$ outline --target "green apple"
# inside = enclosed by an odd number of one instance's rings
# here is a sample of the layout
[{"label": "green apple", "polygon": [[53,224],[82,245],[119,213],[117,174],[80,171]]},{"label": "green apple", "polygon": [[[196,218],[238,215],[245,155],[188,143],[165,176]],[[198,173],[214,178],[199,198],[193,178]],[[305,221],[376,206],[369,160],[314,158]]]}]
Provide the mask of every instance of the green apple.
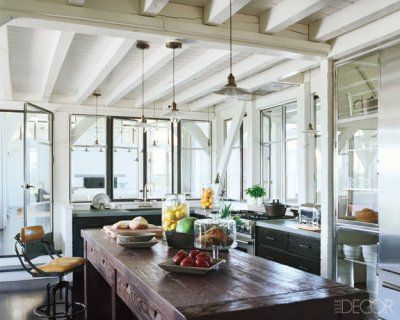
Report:
[{"label": "green apple", "polygon": [[196,218],[192,217],[187,217],[182,219],[177,222],[176,231],[176,232],[183,233],[193,233],[194,231],[194,221],[197,220]]}]

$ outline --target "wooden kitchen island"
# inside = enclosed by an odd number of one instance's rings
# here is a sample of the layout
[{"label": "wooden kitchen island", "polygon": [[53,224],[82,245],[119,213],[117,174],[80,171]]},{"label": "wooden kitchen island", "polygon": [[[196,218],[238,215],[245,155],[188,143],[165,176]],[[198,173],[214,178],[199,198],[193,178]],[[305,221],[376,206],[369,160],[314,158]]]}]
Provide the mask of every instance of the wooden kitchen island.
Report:
[{"label": "wooden kitchen island", "polygon": [[[100,230],[83,230],[85,256],[88,260],[85,270],[85,303],[87,307],[87,319],[162,319],[166,320],[183,319],[228,319],[232,320],[257,319],[294,319],[298,320],[361,319],[357,305],[369,297],[365,292],[333,282],[312,274],[234,250],[226,255],[227,262],[217,271],[213,271],[204,276],[189,275],[169,273],[161,269],[158,264],[173,256],[177,250],[169,249],[165,243],[160,243],[149,249],[125,249],[117,245],[115,240],[110,238]],[[355,312],[340,314],[337,309],[343,299],[348,312],[350,301],[354,301]]]}]

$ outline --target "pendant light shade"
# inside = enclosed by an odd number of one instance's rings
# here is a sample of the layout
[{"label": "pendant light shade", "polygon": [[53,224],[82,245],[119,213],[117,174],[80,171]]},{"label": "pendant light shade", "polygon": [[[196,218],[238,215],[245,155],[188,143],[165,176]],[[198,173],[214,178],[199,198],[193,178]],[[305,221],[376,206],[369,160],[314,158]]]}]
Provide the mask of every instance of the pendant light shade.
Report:
[{"label": "pendant light shade", "polygon": [[230,7],[229,5],[230,13],[230,28],[229,26],[230,34],[230,39],[229,37],[230,45],[230,73],[228,77],[228,83],[223,87],[212,92],[219,95],[225,95],[225,101],[229,103],[237,103],[238,98],[251,93],[246,89],[238,87],[235,81],[235,78],[232,71],[232,64],[233,66],[232,57],[232,4],[232,0],[230,0]]},{"label": "pendant light shade", "polygon": [[181,119],[183,115],[183,113],[179,111],[179,110],[175,101],[175,49],[181,48],[183,44],[179,41],[175,40],[174,41],[170,41],[166,43],[166,47],[172,49],[173,53],[172,66],[173,67],[172,74],[173,78],[172,85],[173,83],[172,90],[172,96],[173,100],[171,104],[171,105],[168,106],[169,110],[162,115],[169,117],[171,122],[175,124],[179,122]]}]

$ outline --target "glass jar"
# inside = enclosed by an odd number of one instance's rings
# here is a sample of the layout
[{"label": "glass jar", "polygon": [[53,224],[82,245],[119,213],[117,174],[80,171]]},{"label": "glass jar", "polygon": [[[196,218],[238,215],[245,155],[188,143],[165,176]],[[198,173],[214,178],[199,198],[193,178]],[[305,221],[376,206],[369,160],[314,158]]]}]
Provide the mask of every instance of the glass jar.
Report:
[{"label": "glass jar", "polygon": [[236,224],[235,220],[231,219],[222,219],[219,214],[215,215],[212,215],[212,218],[196,220],[194,224],[194,231],[195,235],[194,246],[199,249],[208,250],[228,250],[237,246],[236,239]]},{"label": "glass jar", "polygon": [[179,194],[167,194],[162,206],[162,226],[164,231],[175,231],[178,221],[184,218],[189,216],[189,207],[186,202],[185,195]]}]

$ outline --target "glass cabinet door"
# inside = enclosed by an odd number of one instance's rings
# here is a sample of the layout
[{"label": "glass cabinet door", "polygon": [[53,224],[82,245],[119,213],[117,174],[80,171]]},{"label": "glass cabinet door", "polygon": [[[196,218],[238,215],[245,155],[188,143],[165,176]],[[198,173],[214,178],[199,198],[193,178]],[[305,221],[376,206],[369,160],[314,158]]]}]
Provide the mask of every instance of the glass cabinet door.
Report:
[{"label": "glass cabinet door", "polygon": [[378,220],[378,192],[378,119],[377,115],[378,105],[379,63],[379,56],[375,54],[352,61],[338,66],[336,70],[336,149],[336,211],[339,219],[361,223],[368,223],[377,224]]}]

